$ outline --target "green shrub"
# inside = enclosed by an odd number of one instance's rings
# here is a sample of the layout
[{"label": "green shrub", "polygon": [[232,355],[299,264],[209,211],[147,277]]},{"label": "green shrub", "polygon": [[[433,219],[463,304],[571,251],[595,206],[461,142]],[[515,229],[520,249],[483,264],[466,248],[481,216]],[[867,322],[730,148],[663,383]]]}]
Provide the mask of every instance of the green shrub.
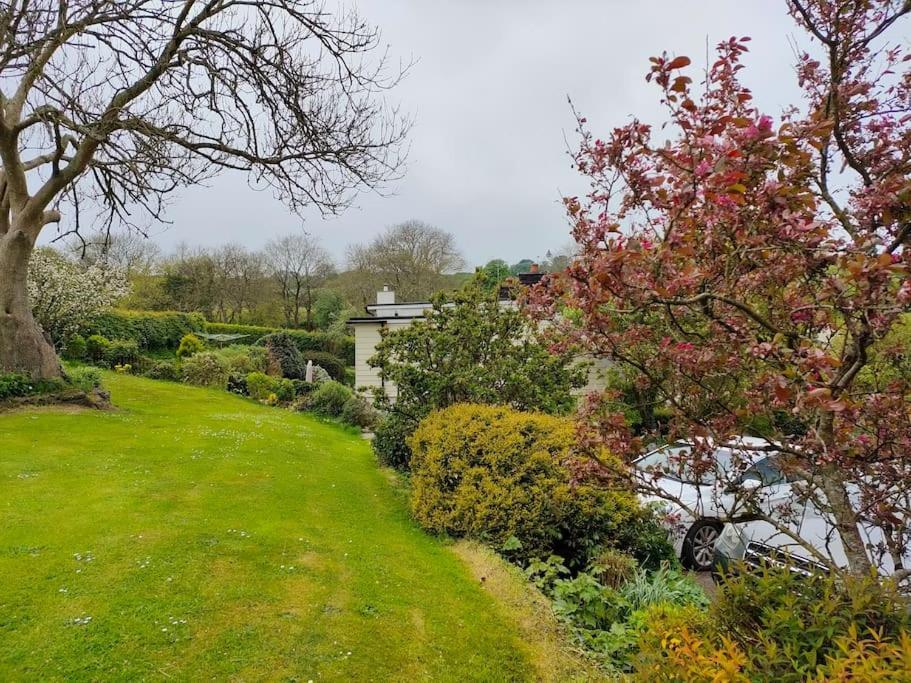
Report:
[{"label": "green shrub", "polygon": [[0,374],[0,400],[18,397],[25,396],[32,392],[34,385],[29,376],[19,373],[10,373],[8,374]]},{"label": "green shrub", "polygon": [[97,316],[86,325],[87,333],[103,335],[110,339],[131,339],[144,349],[176,349],[182,337],[193,332],[203,331],[206,322],[199,314],[175,312],[137,311],[110,311]]},{"label": "green shrub", "polygon": [[330,353],[318,351],[311,351],[301,351],[301,358],[305,365],[307,361],[310,361],[326,370],[330,377],[336,381],[343,382],[345,378],[345,366],[342,360]]},{"label": "green shrub", "polygon": [[76,388],[87,393],[90,393],[101,387],[101,373],[97,368],[82,366],[73,368],[67,370],[67,378],[70,384]]},{"label": "green shrub", "polygon": [[370,429],[375,425],[377,417],[376,410],[362,397],[357,395],[353,395],[343,404],[340,416],[341,420],[346,423],[364,429]]},{"label": "green shrub", "polygon": [[247,394],[255,400],[262,401],[266,399],[271,393],[277,393],[278,380],[261,372],[253,372],[246,375],[246,386]]},{"label": "green shrub", "polygon": [[67,384],[63,379],[57,378],[42,380],[33,380],[28,375],[20,373],[0,374],[0,400],[58,392],[67,389]]},{"label": "green shrub", "polygon": [[245,375],[254,372],[266,372],[269,364],[268,352],[265,348],[256,346],[249,346],[234,345],[218,350],[216,353],[227,360],[233,373]]},{"label": "green shrub", "polygon": [[379,420],[374,430],[373,449],[380,464],[403,472],[410,470],[412,453],[408,441],[416,426],[414,421],[398,413],[388,413]]},{"label": "green shrub", "polygon": [[[698,614],[709,604],[705,593],[692,579],[676,570],[665,567],[652,571],[642,569],[634,570],[629,580],[622,582],[615,588],[603,585],[593,573],[582,572],[571,578],[566,577],[567,570],[554,571],[552,562],[533,562],[528,571],[531,578],[552,597],[554,613],[569,625],[581,645],[601,656],[612,669],[619,671],[629,671],[655,609],[664,613],[684,609]],[[550,582],[539,579],[542,569],[550,578]]]},{"label": "green shrub", "polygon": [[538,413],[525,413],[502,407],[461,404],[433,413],[423,420],[408,443],[412,451],[412,511],[417,521],[429,531],[490,541],[497,548],[513,536],[522,544],[518,559],[555,555],[565,557],[570,567],[582,567],[603,546],[611,546],[620,529],[642,513],[635,498],[631,494],[611,491],[584,481],[572,482],[572,468],[583,461],[574,452],[576,437],[572,420]]},{"label": "green shrub", "polygon": [[287,333],[279,332],[267,336],[260,340],[268,352],[270,360],[279,368],[282,376],[289,379],[305,379],[306,365],[295,343]]},{"label": "green shrub", "polygon": [[284,403],[288,403],[294,400],[296,393],[294,380],[282,378],[277,380],[277,384],[274,393],[277,398],[278,402]]},{"label": "green shrub", "polygon": [[76,334],[67,340],[63,353],[64,357],[69,360],[84,360],[86,357],[86,340],[82,335]]},{"label": "green shrub", "polygon": [[177,357],[182,359],[190,357],[204,350],[205,345],[199,337],[192,333],[188,333],[182,337],[176,352]]},{"label": "green shrub", "polygon": [[610,588],[616,589],[633,578],[636,574],[638,567],[638,563],[635,558],[629,555],[610,548],[598,554],[592,563],[591,570],[601,584]]},{"label": "green shrub", "polygon": [[147,377],[152,379],[172,381],[180,381],[180,372],[177,365],[174,361],[162,360],[151,362],[144,374]]},{"label": "green shrub", "polygon": [[353,396],[353,392],[346,386],[338,382],[332,380],[322,383],[309,395],[307,403],[308,408],[317,414],[329,417],[340,417],[347,401]]},{"label": "green shrub", "polygon": [[897,638],[901,632],[911,630],[911,615],[908,603],[889,582],[883,583],[876,577],[801,576],[789,571],[767,567],[757,573],[743,573],[725,578],[719,597],[712,605],[710,616],[719,637],[723,635],[735,638],[757,671],[767,671],[771,680],[802,680],[813,673],[826,656],[838,654],[837,639],[848,635],[853,626],[861,635],[875,631],[885,638]]},{"label": "green shrub", "polygon": [[185,360],[182,365],[182,370],[184,381],[196,385],[226,389],[230,373],[228,362],[213,352],[200,352]]},{"label": "green shrub", "polygon": [[744,574],[727,578],[707,614],[695,620],[692,616],[651,613],[640,636],[634,681],[711,680],[742,681],[770,680],[788,682],[809,681],[906,681],[911,659],[911,639],[908,634],[911,623],[907,602],[889,582],[883,583],[875,577],[800,576],[785,569],[766,568],[757,574]]},{"label": "green shrub", "polygon": [[104,361],[107,366],[112,368],[116,366],[135,365],[140,361],[140,355],[138,343],[132,340],[120,339],[116,339],[110,342],[104,353]]},{"label": "green shrub", "polygon": [[110,345],[109,339],[101,335],[93,334],[86,339],[86,355],[89,360],[96,363],[103,361],[107,350]]}]

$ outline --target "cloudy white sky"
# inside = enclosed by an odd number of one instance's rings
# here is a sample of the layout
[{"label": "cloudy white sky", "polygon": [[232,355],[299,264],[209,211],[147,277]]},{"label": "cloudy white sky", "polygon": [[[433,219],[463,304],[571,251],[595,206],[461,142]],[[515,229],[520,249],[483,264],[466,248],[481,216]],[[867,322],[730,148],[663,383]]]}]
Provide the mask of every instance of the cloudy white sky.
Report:
[{"label": "cloudy white sky", "polygon": [[300,220],[267,193],[249,189],[243,176],[226,174],[205,187],[182,192],[170,209],[171,226],[159,228],[154,239],[167,249],[180,241],[203,245],[238,242],[257,249],[270,237],[298,230],[311,231],[341,260],[346,244],[367,240],[388,225],[415,217],[452,232],[470,265],[498,257],[514,262],[524,257],[537,258],[569,241],[559,197],[584,191],[584,183],[570,168],[564,136],[572,136],[573,121],[566,97],[571,96],[596,133],[626,122],[632,114],[655,121],[657,90],[644,82],[649,57],[663,51],[691,56],[696,67],[705,64],[706,47],[733,35],[753,37],[744,78],[765,111],[775,114],[796,98],[791,42],[797,34],[781,0],[748,3],[731,0],[387,0],[355,0],[361,15],[379,26],[393,56],[417,60],[408,77],[391,96],[415,117],[406,176],[393,187],[394,196],[361,195],[355,207],[338,218],[324,219],[315,214]]}]

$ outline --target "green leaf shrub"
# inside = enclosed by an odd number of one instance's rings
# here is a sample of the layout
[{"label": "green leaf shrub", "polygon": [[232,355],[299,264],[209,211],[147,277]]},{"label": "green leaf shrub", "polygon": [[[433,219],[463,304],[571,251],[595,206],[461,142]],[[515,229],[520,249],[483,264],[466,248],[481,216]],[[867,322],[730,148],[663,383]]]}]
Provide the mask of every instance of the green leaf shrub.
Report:
[{"label": "green leaf shrub", "polygon": [[68,360],[84,360],[86,357],[86,340],[81,334],[75,334],[67,340],[63,353],[64,358]]},{"label": "green leaf shrub", "polygon": [[93,334],[86,339],[86,357],[92,362],[98,363],[104,361],[106,352],[111,343],[109,339],[101,335]]},{"label": "green leaf shrub", "polygon": [[[566,414],[575,407],[573,389],[584,385],[585,372],[570,349],[553,353],[535,325],[518,308],[502,306],[495,294],[484,291],[474,280],[456,294],[436,296],[424,319],[384,334],[368,364],[378,369],[381,378],[396,385],[397,394],[393,402],[380,389],[376,393],[375,407],[385,412],[398,414],[415,429],[419,421],[431,411],[459,403],[505,405],[517,410],[533,410],[551,414]],[[388,462],[397,461],[406,451],[400,444],[391,444],[397,457],[377,451],[378,459]],[[388,441],[375,442],[374,447],[380,447]]]},{"label": "green leaf shrub", "polygon": [[182,362],[182,372],[184,381],[194,385],[226,389],[230,373],[228,362],[213,352],[200,352]]},{"label": "green leaf shrub", "polygon": [[411,436],[415,428],[413,419],[399,413],[388,413],[380,418],[374,430],[373,449],[380,464],[401,471],[409,470],[412,455],[408,440]]},{"label": "green leaf shrub", "polygon": [[343,404],[340,416],[341,420],[350,425],[364,429],[370,429],[375,425],[377,418],[377,411],[362,397],[357,395],[353,395]]},{"label": "green leaf shrub", "polygon": [[354,396],[352,390],[340,383],[333,380],[329,380],[320,384],[315,390],[311,392],[307,400],[307,407],[315,413],[327,417],[341,417],[346,403]]},{"label": "green leaf shrub", "polygon": [[181,338],[176,353],[177,357],[182,359],[190,357],[204,350],[205,346],[204,342],[199,337],[192,333],[188,333]]},{"label": "green leaf shrub", "polygon": [[123,339],[115,339],[110,342],[104,352],[104,364],[111,368],[116,366],[135,365],[140,361],[140,351],[137,342],[133,340]]},{"label": "green leaf shrub", "polygon": [[635,663],[636,680],[708,680],[720,671],[730,681],[770,680],[787,682],[843,680],[906,680],[911,654],[911,614],[906,597],[901,595],[892,583],[875,576],[862,577],[825,575],[803,576],[782,568],[765,567],[756,573],[743,573],[727,576],[703,620],[689,622],[659,619],[645,625]]},{"label": "green leaf shrub", "polygon": [[101,373],[97,368],[85,366],[79,366],[67,370],[67,379],[70,384],[83,392],[90,393],[101,387]]},{"label": "green leaf shrub", "polygon": [[152,379],[172,381],[179,381],[181,376],[177,364],[173,361],[167,360],[151,361],[143,374],[147,377]]}]

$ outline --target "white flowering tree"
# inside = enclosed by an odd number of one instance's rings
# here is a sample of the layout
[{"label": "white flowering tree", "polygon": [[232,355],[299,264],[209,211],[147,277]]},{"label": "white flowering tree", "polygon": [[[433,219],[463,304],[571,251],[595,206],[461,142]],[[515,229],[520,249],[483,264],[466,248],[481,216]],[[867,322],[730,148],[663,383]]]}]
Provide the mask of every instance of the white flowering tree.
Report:
[{"label": "white flowering tree", "polygon": [[52,249],[37,249],[33,254],[29,264],[27,287],[28,295],[34,317],[58,349],[91,318],[109,308],[129,293],[131,287],[122,271],[113,267],[102,265],[81,266]]}]

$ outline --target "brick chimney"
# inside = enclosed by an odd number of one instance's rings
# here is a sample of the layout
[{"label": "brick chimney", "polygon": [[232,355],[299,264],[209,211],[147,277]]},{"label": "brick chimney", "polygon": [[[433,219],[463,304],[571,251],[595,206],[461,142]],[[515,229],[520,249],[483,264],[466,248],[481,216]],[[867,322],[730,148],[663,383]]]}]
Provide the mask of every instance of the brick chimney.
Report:
[{"label": "brick chimney", "polygon": [[376,304],[381,305],[391,305],[395,304],[395,294],[394,290],[391,290],[388,285],[384,285],[382,290],[377,292]]},{"label": "brick chimney", "polygon": [[539,273],[539,264],[537,263],[532,263],[529,268],[529,273],[534,274],[535,274]]}]

